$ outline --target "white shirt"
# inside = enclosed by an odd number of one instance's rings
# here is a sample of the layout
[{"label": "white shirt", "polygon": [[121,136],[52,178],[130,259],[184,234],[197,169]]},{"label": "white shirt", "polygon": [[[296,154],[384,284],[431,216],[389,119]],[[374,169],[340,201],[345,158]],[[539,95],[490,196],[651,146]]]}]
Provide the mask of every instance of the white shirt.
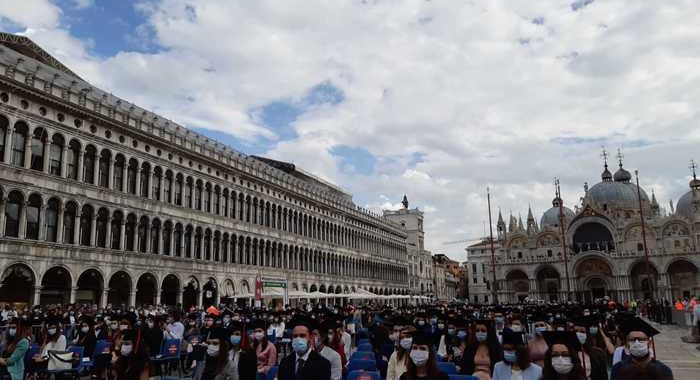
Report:
[{"label": "white shirt", "polygon": [[165,338],[172,339],[183,339],[184,332],[185,328],[183,324],[181,322],[177,321],[170,324],[168,324],[165,333]]},{"label": "white shirt", "polygon": [[331,365],[331,373],[330,380],[342,380],[342,364],[340,355],[336,351],[329,347],[324,345],[319,354],[329,361]]},{"label": "white shirt", "polygon": [[352,345],[352,339],[351,335],[346,331],[343,331],[341,338],[341,341],[343,344],[345,356],[349,359],[351,355]]}]

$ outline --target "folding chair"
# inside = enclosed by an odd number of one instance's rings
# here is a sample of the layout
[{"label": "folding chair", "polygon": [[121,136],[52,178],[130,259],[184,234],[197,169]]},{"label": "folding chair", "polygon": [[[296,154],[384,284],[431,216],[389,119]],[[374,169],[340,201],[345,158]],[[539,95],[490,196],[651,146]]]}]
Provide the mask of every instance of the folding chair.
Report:
[{"label": "folding chair", "polygon": [[[179,365],[181,346],[181,339],[165,339],[161,344],[161,349],[159,354],[151,358],[151,363],[156,365],[164,363],[168,363],[168,364],[175,362],[178,372],[179,377],[182,377],[181,369]],[[167,370],[170,371],[170,365],[169,365]]]},{"label": "folding chair", "polygon": [[458,372],[455,364],[450,362],[438,362],[437,365],[439,370],[449,375],[456,374],[458,374]]},{"label": "folding chair", "polygon": [[376,366],[376,360],[351,360],[347,366],[348,372],[352,371],[357,370],[376,371],[377,367]]}]

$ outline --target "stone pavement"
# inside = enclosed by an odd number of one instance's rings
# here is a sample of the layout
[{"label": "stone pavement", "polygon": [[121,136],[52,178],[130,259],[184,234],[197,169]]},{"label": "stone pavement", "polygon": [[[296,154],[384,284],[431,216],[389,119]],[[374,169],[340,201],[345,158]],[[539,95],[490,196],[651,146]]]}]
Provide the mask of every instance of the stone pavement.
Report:
[{"label": "stone pavement", "polygon": [[661,325],[654,323],[650,323],[662,333],[654,338],[658,358],[672,369],[675,380],[696,380],[700,379],[700,350],[696,349],[699,344],[691,344],[682,342],[680,338],[688,334],[688,329],[672,325]]}]

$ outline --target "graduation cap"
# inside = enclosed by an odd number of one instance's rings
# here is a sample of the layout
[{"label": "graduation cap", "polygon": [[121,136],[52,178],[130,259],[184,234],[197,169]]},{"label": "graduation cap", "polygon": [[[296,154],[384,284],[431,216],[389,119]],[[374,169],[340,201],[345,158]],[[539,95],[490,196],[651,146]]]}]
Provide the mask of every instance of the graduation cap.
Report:
[{"label": "graduation cap", "polygon": [[300,314],[297,314],[290,320],[288,326],[293,329],[295,327],[299,326],[303,326],[307,327],[310,331],[314,329],[317,323],[314,319],[308,317],[308,316]]},{"label": "graduation cap", "polygon": [[524,332],[515,332],[508,328],[505,328],[502,333],[502,344],[522,345],[525,344],[524,337]]},{"label": "graduation cap", "polygon": [[639,331],[644,333],[650,338],[660,333],[659,331],[640,318],[639,317],[635,317],[622,321],[620,327],[625,336],[634,331]]},{"label": "graduation cap", "polygon": [[577,351],[581,351],[581,345],[579,340],[574,332],[566,331],[544,331],[542,335],[547,345],[551,348],[555,344],[562,344],[573,349]]},{"label": "graduation cap", "polygon": [[208,337],[208,339],[216,339],[223,340],[227,339],[230,334],[227,334],[227,333],[226,329],[222,328],[214,328],[209,332]]}]

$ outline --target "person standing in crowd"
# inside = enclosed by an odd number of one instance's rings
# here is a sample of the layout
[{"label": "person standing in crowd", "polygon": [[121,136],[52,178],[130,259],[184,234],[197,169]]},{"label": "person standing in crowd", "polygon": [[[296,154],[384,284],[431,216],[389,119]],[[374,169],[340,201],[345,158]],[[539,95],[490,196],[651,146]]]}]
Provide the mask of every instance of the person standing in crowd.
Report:
[{"label": "person standing in crowd", "polygon": [[581,346],[579,341],[574,332],[560,332],[544,331],[543,338],[548,346],[545,356],[542,372],[542,380],[586,380],[585,371],[582,366],[578,354],[581,350]]},{"label": "person standing in crowd", "polygon": [[612,367],[610,380],[637,380],[641,379],[672,380],[673,376],[672,370],[662,362],[655,359],[652,349],[653,336],[657,335],[660,332],[651,326],[643,320],[637,317],[633,317],[623,321],[622,320],[621,331],[625,334],[629,355]]},{"label": "person standing in crowd", "polygon": [[254,329],[253,338],[254,342],[253,347],[256,353],[257,359],[257,369],[258,373],[257,378],[260,380],[264,380],[267,373],[271,367],[277,364],[277,352],[274,344],[269,342],[266,333],[267,326],[265,320],[259,319],[254,322]]},{"label": "person standing in crowd", "polygon": [[528,343],[528,348],[531,361],[541,367],[544,365],[545,354],[549,348],[543,337],[544,332],[548,331],[548,327],[544,315],[538,315],[534,317],[534,333]]},{"label": "person standing in crowd", "polygon": [[591,319],[591,316],[584,316],[574,321],[573,331],[581,345],[581,349],[579,353],[581,361],[585,371],[587,380],[608,380],[607,363],[605,352],[598,348],[592,345],[588,333],[588,326],[595,325],[595,321]]},{"label": "person standing in crowd", "polygon": [[524,342],[524,337],[522,332],[515,332],[506,327],[502,334],[503,360],[499,362],[494,366],[493,377],[494,380],[514,380],[518,379],[527,380],[539,380],[541,376],[542,370],[539,366],[530,362],[529,352]]},{"label": "person standing in crowd", "polygon": [[170,339],[178,339],[182,340],[184,336],[185,327],[181,321],[181,315],[179,311],[174,311],[167,318],[167,324],[165,330],[165,338]]},{"label": "person standing in crowd", "polygon": [[37,364],[37,366],[51,370],[63,368],[64,366],[60,358],[54,353],[66,351],[67,342],[66,338],[60,331],[60,325],[58,321],[54,316],[45,323],[45,327],[42,332],[42,343],[40,353],[39,355],[35,356],[34,360]]},{"label": "person standing in crowd", "polygon": [[481,380],[490,380],[496,363],[501,359],[502,355],[501,347],[491,320],[478,320],[473,322],[471,331],[468,337],[468,344],[462,357],[461,368],[463,374],[476,376]]},{"label": "person standing in crowd", "polygon": [[113,363],[111,368],[112,374],[111,378],[117,380],[147,380],[149,377],[150,366],[148,353],[142,340],[141,332],[136,329],[127,329],[122,331],[119,339],[119,343],[115,348]]},{"label": "person standing in crowd", "polygon": [[404,328],[399,332],[398,345],[396,350],[392,353],[388,362],[387,375],[386,380],[398,380],[403,373],[406,372],[407,364],[412,346],[412,337],[416,330],[412,325]]},{"label": "person standing in crowd", "polygon": [[72,343],[75,345],[85,348],[83,353],[85,357],[92,358],[93,356],[96,343],[97,339],[93,327],[92,318],[88,316],[81,317],[78,332],[76,337]]},{"label": "person standing in crowd", "polygon": [[[211,329],[205,342],[206,346],[206,355],[204,361],[204,365],[199,367],[199,369],[192,380],[210,380],[229,379],[233,378],[232,368],[229,364],[228,345],[225,329],[216,327]],[[226,372],[227,367],[231,372]]]},{"label": "person standing in crowd", "polygon": [[432,341],[427,333],[417,332],[413,337],[411,350],[409,354],[406,371],[398,378],[401,380],[449,380],[448,375],[438,369],[437,364],[437,358],[432,346]]},{"label": "person standing in crowd", "polygon": [[10,375],[11,380],[24,380],[24,357],[30,345],[30,326],[24,321],[12,316],[7,325],[6,334],[6,344],[0,356],[0,368],[4,367]]},{"label": "person standing in crowd", "polygon": [[228,354],[228,361],[222,373],[226,374],[226,379],[233,380],[255,380],[257,371],[257,361],[255,353],[242,339],[243,327],[241,323],[237,321],[233,321],[229,326],[231,333],[229,337],[230,348]]},{"label": "person standing in crowd", "polygon": [[341,380],[343,372],[343,365],[340,354],[330,347],[330,342],[333,336],[334,326],[329,320],[321,324],[319,328],[311,330],[314,344],[314,349],[324,358],[329,361],[331,371],[330,380]]},{"label": "person standing in crowd", "polygon": [[311,348],[311,332],[314,327],[314,323],[310,318],[298,316],[289,323],[292,328],[292,348],[294,353],[284,358],[280,365],[278,373],[278,380],[330,380],[331,373],[330,362]]}]

